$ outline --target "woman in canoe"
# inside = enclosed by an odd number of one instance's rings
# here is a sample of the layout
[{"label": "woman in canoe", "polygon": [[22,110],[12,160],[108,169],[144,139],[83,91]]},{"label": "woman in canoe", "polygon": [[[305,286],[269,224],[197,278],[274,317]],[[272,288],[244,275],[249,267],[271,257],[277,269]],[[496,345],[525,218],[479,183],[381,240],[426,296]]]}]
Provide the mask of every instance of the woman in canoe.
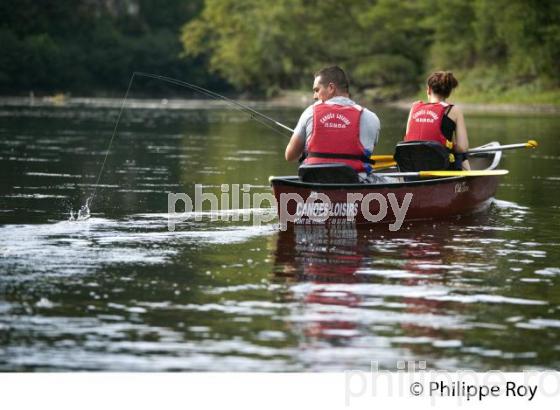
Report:
[{"label": "woman in canoe", "polygon": [[448,148],[451,154],[450,159],[451,167],[455,169],[471,170],[465,154],[468,150],[469,145],[465,122],[463,114],[459,107],[446,102],[453,89],[458,86],[458,82],[450,71],[438,71],[431,74],[427,80],[427,92],[428,102],[417,101],[413,104],[408,119],[404,141],[436,141]]}]

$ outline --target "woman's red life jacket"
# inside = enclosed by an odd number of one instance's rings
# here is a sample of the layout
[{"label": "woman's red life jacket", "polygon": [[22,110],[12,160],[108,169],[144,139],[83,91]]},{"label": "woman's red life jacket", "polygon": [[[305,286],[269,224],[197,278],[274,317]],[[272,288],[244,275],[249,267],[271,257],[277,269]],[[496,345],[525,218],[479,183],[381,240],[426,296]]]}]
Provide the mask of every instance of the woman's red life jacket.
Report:
[{"label": "woman's red life jacket", "polygon": [[445,136],[442,130],[442,122],[448,108],[449,104],[441,102],[435,103],[425,103],[420,101],[413,104],[408,127],[408,131],[403,141],[436,141],[449,148],[449,141]]},{"label": "woman's red life jacket", "polygon": [[364,163],[368,161],[366,151],[360,140],[360,119],[363,108],[359,105],[345,106],[336,104],[320,103],[314,106],[312,133],[307,143],[307,153],[306,164],[338,163],[347,164],[358,172],[365,172],[369,166]]}]

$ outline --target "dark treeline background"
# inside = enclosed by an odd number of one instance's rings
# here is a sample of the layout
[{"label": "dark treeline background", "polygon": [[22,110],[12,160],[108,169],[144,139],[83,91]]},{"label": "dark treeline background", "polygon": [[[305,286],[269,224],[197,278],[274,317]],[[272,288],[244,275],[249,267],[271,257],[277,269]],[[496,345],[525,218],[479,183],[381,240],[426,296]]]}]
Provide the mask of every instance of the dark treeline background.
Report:
[{"label": "dark treeline background", "polygon": [[[144,71],[172,76],[220,91],[229,89],[271,96],[280,89],[309,88],[313,72],[324,65],[336,63],[348,70],[355,90],[374,99],[389,99],[415,93],[427,73],[435,69],[449,69],[456,73],[462,84],[460,90],[466,98],[527,102],[560,102],[560,1],[554,0],[283,0],[0,0],[0,93],[7,94],[69,92],[82,95],[122,94],[133,71]],[[146,87],[147,92],[158,93],[157,83]]]},{"label": "dark treeline background", "polygon": [[[68,92],[77,95],[122,95],[127,86],[133,71],[143,71],[163,74],[222,89],[228,86],[226,81],[213,74],[209,74],[202,57],[182,57],[183,49],[180,39],[181,27],[201,12],[203,0],[0,0],[0,42],[2,49],[0,56],[0,94],[9,95],[27,94],[31,91],[37,94]],[[146,95],[166,91],[162,84],[144,80]]]}]

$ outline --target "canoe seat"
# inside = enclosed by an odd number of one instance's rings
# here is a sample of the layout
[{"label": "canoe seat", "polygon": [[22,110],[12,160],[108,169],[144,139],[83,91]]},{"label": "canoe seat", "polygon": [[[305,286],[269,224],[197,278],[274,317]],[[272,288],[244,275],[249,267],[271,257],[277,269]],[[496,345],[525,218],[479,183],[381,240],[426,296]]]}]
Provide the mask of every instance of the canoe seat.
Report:
[{"label": "canoe seat", "polygon": [[318,183],[338,183],[342,184],[353,183],[359,183],[359,178],[357,172],[351,167],[345,164],[337,163],[328,164],[300,165],[298,172],[299,179],[303,182]]},{"label": "canoe seat", "polygon": [[447,149],[437,142],[433,141],[411,141],[407,142],[402,142],[397,144],[395,150],[394,158],[397,163],[398,167],[401,172],[415,172],[425,170],[446,170],[450,168],[449,153]]}]

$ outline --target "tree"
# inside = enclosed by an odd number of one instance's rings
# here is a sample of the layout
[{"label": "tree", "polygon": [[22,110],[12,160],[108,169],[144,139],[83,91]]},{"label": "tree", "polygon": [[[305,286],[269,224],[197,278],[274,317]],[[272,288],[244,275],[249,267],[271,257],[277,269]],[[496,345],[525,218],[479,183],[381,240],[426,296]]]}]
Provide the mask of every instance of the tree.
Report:
[{"label": "tree", "polygon": [[[219,84],[222,88],[225,84],[207,72],[202,60],[182,56],[182,47],[179,37],[181,25],[200,12],[202,0],[168,0],[164,7],[157,0],[46,0],[42,1],[22,0],[3,0],[0,4],[0,39],[3,48],[0,57],[0,94],[27,93],[32,90],[37,93],[72,92],[83,94],[99,94],[116,93],[120,96],[127,85],[133,71],[148,71],[182,78],[186,77],[201,84]],[[144,84],[143,91],[151,94],[170,91],[160,83]]]},{"label": "tree", "polygon": [[432,11],[426,19],[425,24],[433,29],[434,35],[429,65],[431,68],[446,67],[469,70],[467,75],[471,77],[471,84],[482,88],[495,87],[503,89],[520,84],[531,82],[547,81],[556,85],[560,84],[557,74],[559,69],[560,47],[560,3],[554,0],[476,0],[472,2],[466,2],[459,0],[427,0],[424,5]]},{"label": "tree", "polygon": [[203,55],[208,58],[210,69],[222,75],[239,89],[258,89],[270,91],[278,87],[290,87],[304,84],[309,87],[311,74],[323,65],[337,64],[347,69],[358,89],[389,85],[405,86],[416,81],[418,74],[422,72],[423,56],[428,45],[426,30],[415,23],[423,11],[414,3],[405,3],[396,7],[394,2],[387,0],[279,0],[275,1],[249,0],[207,0],[201,15],[184,26],[182,38],[186,54],[195,56]]}]

